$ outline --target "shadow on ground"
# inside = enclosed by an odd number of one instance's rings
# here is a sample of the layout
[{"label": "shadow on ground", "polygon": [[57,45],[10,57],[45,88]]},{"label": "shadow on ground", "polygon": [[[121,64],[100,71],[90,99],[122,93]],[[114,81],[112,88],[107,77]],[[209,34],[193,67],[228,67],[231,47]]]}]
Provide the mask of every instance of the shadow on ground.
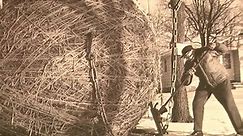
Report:
[{"label": "shadow on ground", "polygon": [[[134,129],[129,136],[161,136],[159,135],[158,135],[156,130],[154,129]],[[187,132],[171,131],[169,131],[168,134],[163,134],[163,136],[188,136],[191,134]],[[236,134],[232,133],[234,134],[212,134],[204,133],[204,136],[236,136]]]}]

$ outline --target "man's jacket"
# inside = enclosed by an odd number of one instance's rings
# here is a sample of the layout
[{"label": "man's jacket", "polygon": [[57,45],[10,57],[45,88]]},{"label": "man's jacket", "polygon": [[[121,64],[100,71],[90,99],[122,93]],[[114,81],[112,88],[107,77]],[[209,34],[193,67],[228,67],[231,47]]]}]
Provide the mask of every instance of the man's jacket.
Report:
[{"label": "man's jacket", "polygon": [[219,46],[225,46],[223,47],[218,47],[213,50],[212,50],[208,48],[204,47],[197,49],[196,48],[194,54],[194,58],[195,59],[186,61],[185,66],[184,73],[181,80],[186,80],[186,82],[184,82],[184,85],[188,85],[190,84],[192,79],[192,75],[187,74],[187,71],[197,64],[200,60],[200,62],[197,68],[196,69],[195,75],[199,77],[200,82],[207,83],[208,86],[214,87],[221,83],[226,79],[228,78],[227,70],[226,69],[223,64],[220,63],[219,56],[227,52],[228,51],[226,46],[222,45]]}]

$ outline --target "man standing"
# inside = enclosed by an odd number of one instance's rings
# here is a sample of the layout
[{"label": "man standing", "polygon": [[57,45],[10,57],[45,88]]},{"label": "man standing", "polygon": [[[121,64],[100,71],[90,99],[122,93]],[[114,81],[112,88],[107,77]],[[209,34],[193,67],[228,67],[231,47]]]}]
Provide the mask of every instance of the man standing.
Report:
[{"label": "man standing", "polygon": [[199,84],[196,90],[193,102],[194,127],[194,132],[190,135],[199,136],[203,136],[202,127],[203,122],[204,106],[207,101],[210,97],[212,93],[216,98],[222,105],[227,113],[235,130],[239,135],[243,135],[243,123],[239,112],[234,100],[231,90],[231,85],[229,77],[225,68],[219,61],[219,56],[227,52],[228,50],[226,46],[222,45],[213,48],[204,47],[195,49],[191,46],[187,46],[183,48],[182,53],[182,57],[186,58],[187,60],[184,67],[184,72],[181,79],[183,84],[187,86],[191,83],[194,72],[199,78]]}]

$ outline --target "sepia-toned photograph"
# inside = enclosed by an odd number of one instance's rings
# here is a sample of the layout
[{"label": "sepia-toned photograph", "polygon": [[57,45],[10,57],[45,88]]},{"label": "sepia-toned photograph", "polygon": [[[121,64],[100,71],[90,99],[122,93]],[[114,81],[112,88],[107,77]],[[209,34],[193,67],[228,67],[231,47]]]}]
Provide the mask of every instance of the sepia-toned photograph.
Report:
[{"label": "sepia-toned photograph", "polygon": [[243,0],[0,0],[0,136],[243,136]]}]

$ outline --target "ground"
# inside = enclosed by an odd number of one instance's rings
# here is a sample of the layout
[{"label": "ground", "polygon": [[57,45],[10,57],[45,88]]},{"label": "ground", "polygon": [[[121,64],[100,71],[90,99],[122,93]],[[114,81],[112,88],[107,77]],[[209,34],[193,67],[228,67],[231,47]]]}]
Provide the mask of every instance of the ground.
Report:
[{"label": "ground", "polygon": [[[235,135],[235,132],[233,127],[226,113],[223,108],[213,95],[212,95],[210,99],[208,101],[205,106],[205,110],[204,119],[203,130],[206,136],[228,136]],[[189,135],[193,130],[193,123],[174,123],[170,122],[169,125],[168,132],[169,133],[164,136],[180,136]],[[157,133],[155,124],[154,123],[152,116],[149,110],[148,111],[140,121],[136,128],[142,133],[141,131],[145,131],[147,133],[151,133],[150,135]],[[235,88],[237,89],[232,89],[233,94],[237,105],[242,117],[243,117],[243,88]],[[190,113],[192,113],[192,101],[194,94],[194,92],[188,92],[188,96],[189,102]],[[162,98],[166,101],[170,94],[168,93],[164,93]],[[156,100],[156,101],[160,101],[159,96]],[[139,134],[135,135],[139,136]],[[166,112],[165,115],[163,116],[166,116]]]}]

